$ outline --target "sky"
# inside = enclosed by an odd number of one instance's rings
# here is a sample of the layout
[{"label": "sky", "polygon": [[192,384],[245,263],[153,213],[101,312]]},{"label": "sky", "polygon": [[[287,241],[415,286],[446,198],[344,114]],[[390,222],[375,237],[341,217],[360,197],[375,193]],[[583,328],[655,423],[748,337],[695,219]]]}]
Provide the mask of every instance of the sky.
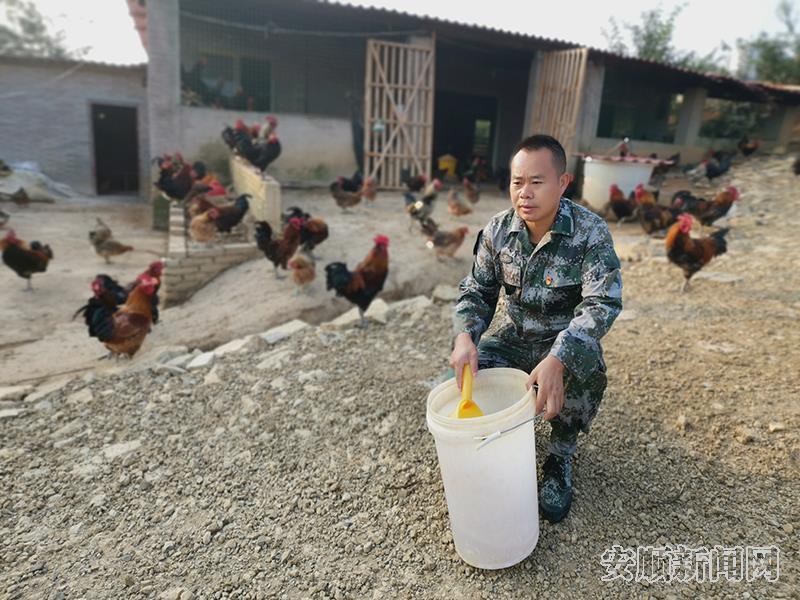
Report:
[{"label": "sky", "polygon": [[[348,0],[350,4],[398,9],[408,12],[565,40],[599,48],[608,47],[602,32],[612,15],[619,22],[638,22],[642,11],[661,5],[667,12],[679,3],[687,5],[676,21],[675,46],[682,50],[693,50],[702,55],[718,47],[724,40],[734,47],[737,38],[752,38],[762,31],[773,33],[783,30],[776,15],[777,0],[764,0],[735,3],[730,0],[697,0],[686,2],[667,0],[605,0],[601,1],[561,0],[555,3],[526,0],[493,0],[489,3],[446,0],[376,0],[370,1]],[[67,48],[91,47],[86,56],[87,60],[127,64],[145,62],[146,56],[129,15],[126,0],[34,0],[34,5],[48,18],[53,29],[65,31]],[[800,0],[793,0],[799,11]],[[734,53],[730,60],[737,60]]]}]

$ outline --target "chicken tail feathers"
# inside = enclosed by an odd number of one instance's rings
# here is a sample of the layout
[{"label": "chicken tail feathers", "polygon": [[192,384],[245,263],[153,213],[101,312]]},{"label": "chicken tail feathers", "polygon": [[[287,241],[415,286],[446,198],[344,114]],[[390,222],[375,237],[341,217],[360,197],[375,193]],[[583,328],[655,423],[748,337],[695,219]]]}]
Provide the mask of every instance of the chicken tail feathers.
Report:
[{"label": "chicken tail feathers", "polygon": [[716,250],[715,255],[717,256],[723,254],[727,251],[727,243],[725,237],[730,230],[731,229],[727,227],[718,230],[709,236],[714,240]]},{"label": "chicken tail feathers", "polygon": [[258,248],[265,252],[268,248],[269,244],[272,239],[272,229],[268,222],[264,221],[260,221],[256,223],[255,230],[255,238]]}]

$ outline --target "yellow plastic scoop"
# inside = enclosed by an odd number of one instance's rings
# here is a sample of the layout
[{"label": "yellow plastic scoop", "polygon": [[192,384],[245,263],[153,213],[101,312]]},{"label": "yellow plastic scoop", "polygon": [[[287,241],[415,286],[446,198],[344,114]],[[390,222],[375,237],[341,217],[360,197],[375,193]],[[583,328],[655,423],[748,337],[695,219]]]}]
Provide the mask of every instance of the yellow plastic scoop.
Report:
[{"label": "yellow plastic scoop", "polygon": [[465,364],[462,373],[462,380],[461,399],[456,410],[451,414],[451,418],[473,418],[485,415],[478,405],[474,402],[472,398],[473,378],[469,364]]}]

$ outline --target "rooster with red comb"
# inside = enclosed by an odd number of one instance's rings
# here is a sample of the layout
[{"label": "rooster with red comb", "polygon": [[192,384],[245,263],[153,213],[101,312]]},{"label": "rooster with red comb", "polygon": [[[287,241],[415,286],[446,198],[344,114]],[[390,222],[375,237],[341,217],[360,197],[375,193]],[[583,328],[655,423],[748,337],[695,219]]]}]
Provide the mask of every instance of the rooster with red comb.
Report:
[{"label": "rooster with red comb", "polygon": [[374,299],[382,290],[388,274],[388,265],[389,259],[388,252],[389,238],[384,235],[378,235],[373,239],[374,245],[365,258],[357,265],[353,271],[348,270],[347,265],[342,262],[332,262],[325,267],[326,275],[326,289],[335,290],[337,296],[342,296],[357,306],[361,318],[359,325],[364,328],[367,324],[365,313]]}]

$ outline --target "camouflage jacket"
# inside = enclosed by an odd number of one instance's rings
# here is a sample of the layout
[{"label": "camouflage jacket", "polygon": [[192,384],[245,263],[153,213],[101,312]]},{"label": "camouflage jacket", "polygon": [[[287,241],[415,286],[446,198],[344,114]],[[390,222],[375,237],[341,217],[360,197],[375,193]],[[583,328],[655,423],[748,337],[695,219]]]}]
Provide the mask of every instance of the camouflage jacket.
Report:
[{"label": "camouflage jacket", "polygon": [[622,308],[622,285],[619,262],[607,224],[600,217],[562,197],[554,223],[534,249],[524,221],[511,208],[495,215],[478,235],[474,250],[475,258],[471,274],[462,280],[453,318],[455,334],[468,332],[476,345],[493,318],[501,286],[505,289],[508,315],[518,334],[537,342],[552,342],[550,354],[555,355],[576,378],[584,380],[602,364],[602,350],[599,340],[609,329]]}]

